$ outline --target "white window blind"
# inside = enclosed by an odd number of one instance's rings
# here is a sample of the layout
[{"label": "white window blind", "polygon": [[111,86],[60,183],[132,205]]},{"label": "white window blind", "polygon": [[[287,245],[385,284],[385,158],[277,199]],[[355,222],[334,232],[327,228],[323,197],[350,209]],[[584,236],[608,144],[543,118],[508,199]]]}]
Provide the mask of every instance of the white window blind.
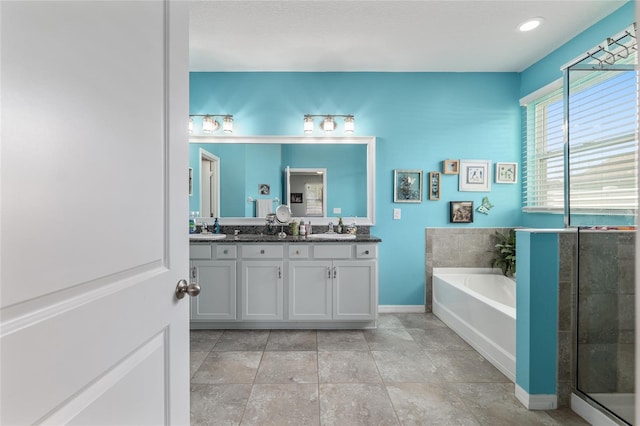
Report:
[{"label": "white window blind", "polygon": [[[569,94],[569,117],[570,147],[569,164],[570,186],[570,213],[619,214],[634,214],[637,208],[637,148],[638,96],[637,73],[633,71],[572,71]],[[525,145],[523,152],[523,211],[563,211],[564,206],[563,109],[562,89],[555,89],[526,103],[524,114]],[[628,61],[636,61],[629,56]]]},{"label": "white window blind", "polygon": [[563,99],[562,88],[557,88],[525,105],[524,115],[525,119],[525,146],[523,150],[522,168],[523,178],[523,211],[563,211],[564,195],[563,124]]},{"label": "white window blind", "polygon": [[637,208],[637,142],[636,138],[638,117],[637,100],[637,73],[633,71],[571,71],[572,75],[569,94],[569,133],[570,209],[572,213],[633,214]]}]

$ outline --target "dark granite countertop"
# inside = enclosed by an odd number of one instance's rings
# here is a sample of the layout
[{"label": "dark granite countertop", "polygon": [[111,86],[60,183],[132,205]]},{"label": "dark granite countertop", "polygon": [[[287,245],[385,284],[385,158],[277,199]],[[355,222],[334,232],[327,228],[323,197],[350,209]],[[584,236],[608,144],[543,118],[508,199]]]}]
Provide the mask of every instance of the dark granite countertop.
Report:
[{"label": "dark granite countertop", "polygon": [[337,243],[378,243],[382,241],[379,237],[367,234],[357,234],[355,238],[349,239],[340,238],[337,236],[345,234],[336,234],[336,238],[324,238],[312,237],[305,237],[287,235],[283,240],[276,235],[256,234],[240,234],[236,236],[227,234],[225,238],[220,239],[218,234],[189,234],[190,242],[205,242],[228,243],[253,243],[257,242],[262,243]]}]

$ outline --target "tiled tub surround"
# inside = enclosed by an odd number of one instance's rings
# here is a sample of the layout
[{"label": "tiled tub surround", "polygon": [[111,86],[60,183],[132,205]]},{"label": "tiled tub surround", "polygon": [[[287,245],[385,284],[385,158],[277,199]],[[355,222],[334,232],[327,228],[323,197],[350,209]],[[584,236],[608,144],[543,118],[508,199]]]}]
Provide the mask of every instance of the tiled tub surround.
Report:
[{"label": "tiled tub surround", "polygon": [[490,268],[494,256],[493,252],[496,242],[495,232],[506,233],[512,228],[425,228],[426,243],[425,308],[426,312],[432,312],[433,267]]}]

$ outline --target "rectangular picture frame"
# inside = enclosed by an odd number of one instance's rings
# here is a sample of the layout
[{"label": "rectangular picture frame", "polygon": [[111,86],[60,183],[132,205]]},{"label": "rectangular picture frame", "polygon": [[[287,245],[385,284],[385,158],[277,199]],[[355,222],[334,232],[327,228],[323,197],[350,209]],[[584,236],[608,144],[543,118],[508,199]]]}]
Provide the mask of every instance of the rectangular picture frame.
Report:
[{"label": "rectangular picture frame", "polygon": [[489,192],[491,189],[491,160],[460,160],[459,187],[459,191],[464,192]]},{"label": "rectangular picture frame", "polygon": [[450,204],[449,215],[450,223],[473,223],[474,210],[473,209],[473,201],[451,201]]},{"label": "rectangular picture frame", "polygon": [[498,183],[514,184],[517,183],[518,173],[518,164],[514,162],[496,162],[495,167],[495,182]]},{"label": "rectangular picture frame", "polygon": [[440,199],[441,184],[441,173],[439,172],[433,171],[429,173],[429,200],[435,201]]},{"label": "rectangular picture frame", "polygon": [[460,164],[459,160],[443,160],[443,173],[446,174],[450,174],[455,175],[459,174],[460,168]]},{"label": "rectangular picture frame", "polygon": [[423,199],[422,197],[423,189],[423,170],[403,169],[394,169],[394,203],[421,203]]}]

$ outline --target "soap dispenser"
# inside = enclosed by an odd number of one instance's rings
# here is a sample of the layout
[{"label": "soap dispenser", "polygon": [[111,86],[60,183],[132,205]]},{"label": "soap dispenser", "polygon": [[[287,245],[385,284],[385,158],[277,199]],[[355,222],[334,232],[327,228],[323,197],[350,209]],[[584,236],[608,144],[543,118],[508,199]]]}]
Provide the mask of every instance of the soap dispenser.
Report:
[{"label": "soap dispenser", "polygon": [[221,232],[220,227],[217,216],[214,221],[214,233],[216,234],[220,234]]},{"label": "soap dispenser", "polygon": [[191,213],[190,211],[189,224],[189,234],[192,234],[196,232],[196,213],[192,211]]}]

